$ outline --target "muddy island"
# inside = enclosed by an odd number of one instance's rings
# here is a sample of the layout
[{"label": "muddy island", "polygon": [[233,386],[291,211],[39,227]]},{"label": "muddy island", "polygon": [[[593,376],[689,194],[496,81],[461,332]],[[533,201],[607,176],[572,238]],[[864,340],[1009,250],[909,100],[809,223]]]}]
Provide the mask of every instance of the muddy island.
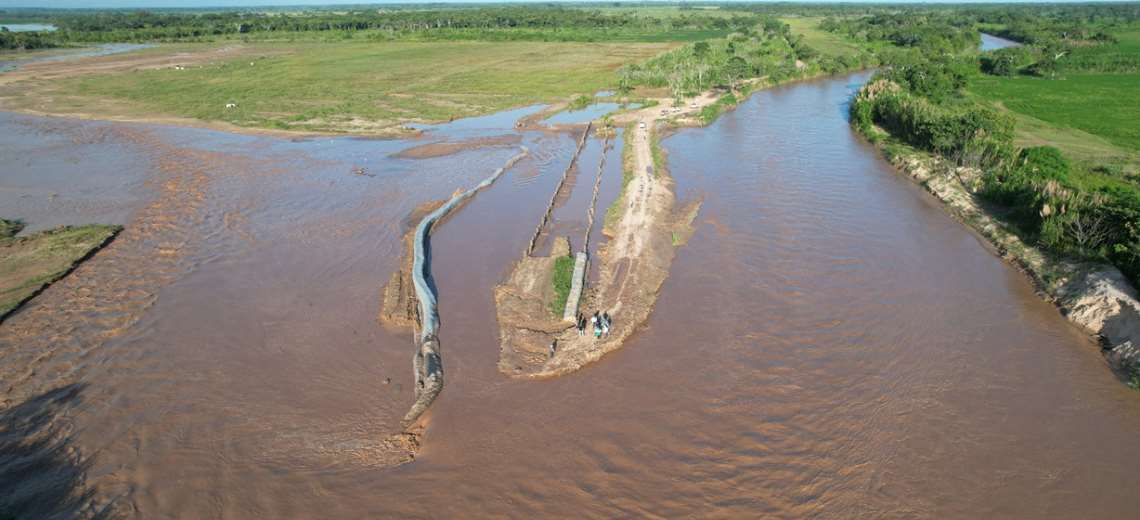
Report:
[{"label": "muddy island", "polygon": [[[549,213],[541,220],[529,247],[504,283],[495,288],[496,311],[500,329],[500,371],[513,377],[530,378],[550,377],[573,372],[621,347],[647,320],[654,307],[660,287],[668,275],[676,248],[684,244],[692,231],[691,225],[699,210],[699,201],[677,210],[673,184],[658,143],[662,129],[701,124],[700,113],[721,97],[711,92],[696,98],[688,105],[675,105],[671,98],[655,99],[645,108],[618,114],[611,124],[626,126],[622,170],[622,192],[607,212],[602,233],[609,239],[597,249],[598,279],[589,282],[589,235],[595,223],[597,188],[604,167],[605,153],[597,169],[592,200],[588,208],[587,229],[576,253],[571,252],[572,240],[560,237],[555,240],[550,256],[535,256],[534,249],[538,236],[544,232]],[[588,317],[597,312],[611,317],[604,334],[596,334]],[[551,200],[551,206],[558,199],[565,183],[560,182]],[[603,126],[597,133],[608,143],[609,134]],[[587,319],[585,330],[579,331],[578,322]],[[566,173],[575,167],[577,151]],[[588,125],[581,138],[590,132]]]}]

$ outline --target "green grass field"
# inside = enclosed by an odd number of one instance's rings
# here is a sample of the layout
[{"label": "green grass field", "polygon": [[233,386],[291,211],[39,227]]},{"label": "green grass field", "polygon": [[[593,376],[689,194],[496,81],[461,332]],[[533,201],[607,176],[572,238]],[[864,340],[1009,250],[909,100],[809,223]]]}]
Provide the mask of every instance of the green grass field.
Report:
[{"label": "green grass field", "polygon": [[789,25],[793,35],[802,34],[808,45],[825,55],[836,56],[852,56],[858,54],[860,50],[855,44],[847,41],[841,36],[821,30],[818,26],[822,17],[787,17],[780,20]]},{"label": "green grass field", "polygon": [[[614,70],[626,63],[640,62],[676,44],[645,43],[627,44],[516,42],[448,42],[320,43],[253,43],[253,51],[264,51],[268,57],[238,59],[179,70],[173,68],[81,76],[58,81],[52,87],[63,95],[83,99],[124,101],[140,113],[229,122],[244,126],[316,130],[346,129],[359,131],[393,125],[402,121],[437,121],[491,112],[515,106],[584,94],[614,86]],[[227,110],[226,103],[234,103],[238,107]]]},{"label": "green grass field", "polygon": [[507,41],[565,42],[597,42],[610,43],[627,42],[634,43],[687,42],[722,37],[732,32],[727,29],[631,27],[618,27],[610,28],[598,27],[594,28],[551,29],[455,29],[440,33],[391,33],[375,30],[337,31],[268,32],[228,36],[224,41],[296,43],[303,42],[340,43],[427,42],[468,41],[498,42]]},{"label": "green grass field", "polygon": [[751,13],[744,11],[738,11],[718,6],[697,6],[687,9],[682,9],[678,6],[669,6],[665,5],[655,6],[642,4],[638,6],[613,7],[609,6],[590,6],[582,8],[591,11],[596,11],[609,15],[625,13],[636,15],[647,18],[670,19],[684,16],[721,17],[743,16]]},{"label": "green grass field", "polygon": [[1140,89],[1140,74],[1067,74],[1064,79],[1046,79],[1026,76],[1002,78],[988,76],[976,78],[969,86],[970,92],[983,99],[999,104],[1012,111],[1023,114],[1059,127],[1075,129],[1098,137],[1130,151],[1140,151],[1140,105],[1136,97]]},{"label": "green grass field", "polygon": [[573,273],[575,265],[575,257],[567,255],[556,257],[553,269],[552,281],[555,295],[554,300],[551,304],[551,310],[554,315],[560,317],[564,313],[572,283]]},{"label": "green grass field", "polygon": [[26,237],[14,237],[22,227],[18,222],[0,219],[0,320],[43,287],[55,281],[69,272],[78,261],[103,244],[121,228],[116,226],[94,225],[71,227],[62,227],[33,234]]}]

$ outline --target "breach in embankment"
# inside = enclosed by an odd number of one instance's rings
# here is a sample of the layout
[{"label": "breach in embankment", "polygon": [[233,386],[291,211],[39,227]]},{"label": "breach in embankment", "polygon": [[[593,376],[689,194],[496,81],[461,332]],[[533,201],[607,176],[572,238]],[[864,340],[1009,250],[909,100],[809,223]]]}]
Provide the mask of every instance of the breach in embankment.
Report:
[{"label": "breach in embankment", "polygon": [[385,290],[381,320],[393,326],[411,325],[419,330],[415,342],[416,346],[413,361],[416,399],[404,418],[404,426],[411,429],[443,389],[443,367],[438,335],[439,323],[437,295],[431,281],[430,254],[430,234],[434,225],[468,200],[479,191],[491,185],[508,169],[528,154],[526,147],[520,147],[521,152],[509,159],[507,163],[471,189],[457,192],[446,202],[433,209],[419,220],[409,239],[411,260],[393,276]]}]

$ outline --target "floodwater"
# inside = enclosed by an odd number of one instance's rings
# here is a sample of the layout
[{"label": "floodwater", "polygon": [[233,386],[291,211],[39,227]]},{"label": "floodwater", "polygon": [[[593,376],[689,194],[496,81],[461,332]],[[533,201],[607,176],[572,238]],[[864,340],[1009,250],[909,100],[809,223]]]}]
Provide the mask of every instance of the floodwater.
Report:
[{"label": "floodwater", "polygon": [[25,24],[4,24],[0,25],[0,28],[8,30],[12,32],[26,32],[49,31],[49,32],[57,30],[56,26],[50,24],[30,23]]},{"label": "floodwater", "polygon": [[979,49],[984,52],[994,50],[1011,47],[1016,47],[1022,45],[1018,42],[985,33],[980,33],[981,40]]},{"label": "floodwater", "polygon": [[601,118],[605,115],[623,108],[639,108],[641,105],[637,103],[623,104],[614,102],[601,102],[594,103],[580,109],[574,110],[567,110],[557,113],[541,122],[546,125],[556,125],[583,124]]},{"label": "floodwater", "polygon": [[[0,327],[0,478],[13,474],[3,459],[20,429],[4,428],[5,420],[39,413],[32,427],[69,448],[39,455],[18,481],[0,479],[0,498],[22,492],[62,498],[61,485],[92,493],[94,507],[137,518],[586,517],[634,516],[959,518],[1129,516],[1140,506],[1139,397],[1115,379],[1092,342],[1036,297],[1030,284],[912,183],[896,173],[847,127],[845,103],[866,73],[763,90],[707,128],[682,130],[664,141],[680,202],[704,198],[696,235],[679,252],[650,322],[624,348],[578,373],[549,381],[513,381],[500,376],[491,290],[520,255],[573,151],[576,135],[528,131],[522,140],[532,154],[436,229],[432,240],[433,274],[439,295],[447,386],[434,405],[418,459],[398,468],[377,467],[370,455],[411,401],[411,334],[382,330],[376,322],[381,287],[398,264],[405,217],[415,206],[476,182],[516,152],[507,146],[430,159],[395,159],[391,154],[418,142],[345,139],[285,140],[195,130],[2,116],[0,137],[31,156],[0,175],[0,206],[7,210],[23,189],[51,166],[38,166],[62,140],[104,130],[106,145],[123,147],[84,161],[138,161],[117,181],[131,193],[114,202],[130,210],[127,229],[111,246]],[[573,229],[584,184],[592,184],[601,143],[590,141],[573,189],[554,217]],[[22,205],[28,215],[49,214],[42,196]],[[44,154],[27,143],[29,125],[42,134]],[[376,177],[350,174],[361,165]]]},{"label": "floodwater", "polygon": [[6,53],[0,56],[0,73],[16,69],[23,65],[40,62],[51,62],[64,61],[82,58],[97,57],[125,53],[155,47],[153,44],[117,43],[106,43],[89,47],[77,48],[65,48],[34,51],[27,53]]}]

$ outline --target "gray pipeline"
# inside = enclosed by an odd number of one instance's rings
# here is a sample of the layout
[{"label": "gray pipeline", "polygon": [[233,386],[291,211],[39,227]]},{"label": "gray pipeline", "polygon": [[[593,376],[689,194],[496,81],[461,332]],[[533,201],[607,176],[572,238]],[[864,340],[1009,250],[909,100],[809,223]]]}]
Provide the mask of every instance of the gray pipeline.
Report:
[{"label": "gray pipeline", "polygon": [[413,240],[414,251],[412,275],[414,289],[419,306],[421,328],[417,344],[417,350],[413,360],[416,400],[404,419],[406,425],[413,423],[424,413],[443,388],[443,371],[438,338],[439,319],[437,305],[437,296],[428,281],[430,277],[430,265],[426,259],[427,243],[433,225],[479,191],[491,185],[507,170],[529,153],[527,147],[520,147],[521,151],[493,173],[474,187],[451,198],[448,202],[423,218],[416,228]]}]

